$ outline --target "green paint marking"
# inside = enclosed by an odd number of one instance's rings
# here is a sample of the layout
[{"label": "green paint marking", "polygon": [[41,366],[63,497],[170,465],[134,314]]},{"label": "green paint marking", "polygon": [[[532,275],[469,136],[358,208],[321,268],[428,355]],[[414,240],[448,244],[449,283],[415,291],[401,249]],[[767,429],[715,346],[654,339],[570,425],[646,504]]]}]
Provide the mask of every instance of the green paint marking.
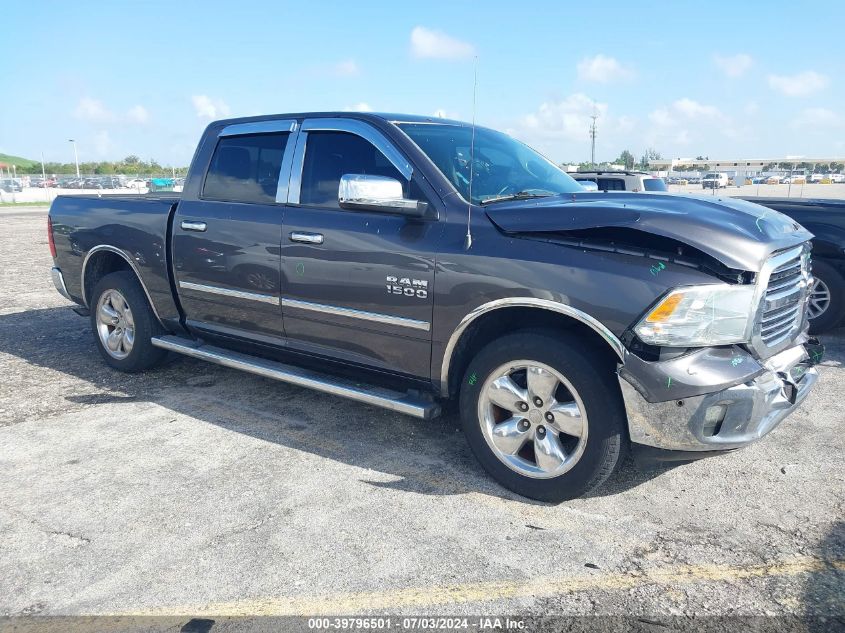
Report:
[{"label": "green paint marking", "polygon": [[304,263],[298,263],[295,270],[297,275],[304,275],[305,269]]},{"label": "green paint marking", "polygon": [[731,361],[732,366],[736,367],[744,361],[744,357],[733,357]]},{"label": "green paint marking", "polygon": [[672,378],[670,377],[668,377],[667,382],[667,389],[671,387]]},{"label": "green paint marking", "polygon": [[477,382],[477,375],[474,373],[469,377],[468,382],[471,385],[475,385]]}]

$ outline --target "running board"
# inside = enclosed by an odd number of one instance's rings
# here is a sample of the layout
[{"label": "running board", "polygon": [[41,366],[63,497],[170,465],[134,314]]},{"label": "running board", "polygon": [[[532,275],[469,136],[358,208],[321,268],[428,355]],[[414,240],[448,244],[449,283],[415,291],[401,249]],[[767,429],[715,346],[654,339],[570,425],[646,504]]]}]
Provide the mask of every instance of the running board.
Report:
[{"label": "running board", "polygon": [[415,395],[393,391],[373,386],[364,385],[281,363],[213,346],[173,335],[152,337],[151,342],[156,347],[220,365],[244,371],[268,378],[312,389],[424,419],[431,419],[439,415],[440,409],[438,404]]}]

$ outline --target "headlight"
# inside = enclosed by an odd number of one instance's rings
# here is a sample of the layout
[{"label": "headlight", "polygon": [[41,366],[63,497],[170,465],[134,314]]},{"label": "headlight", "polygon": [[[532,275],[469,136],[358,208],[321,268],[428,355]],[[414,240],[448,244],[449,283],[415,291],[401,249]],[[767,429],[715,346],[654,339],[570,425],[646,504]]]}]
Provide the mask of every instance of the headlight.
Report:
[{"label": "headlight", "polygon": [[721,285],[711,285],[684,287],[673,290],[660,301],[633,329],[642,341],[650,345],[675,347],[698,347],[746,342],[750,336],[750,326],[756,310],[753,305],[755,285]]}]

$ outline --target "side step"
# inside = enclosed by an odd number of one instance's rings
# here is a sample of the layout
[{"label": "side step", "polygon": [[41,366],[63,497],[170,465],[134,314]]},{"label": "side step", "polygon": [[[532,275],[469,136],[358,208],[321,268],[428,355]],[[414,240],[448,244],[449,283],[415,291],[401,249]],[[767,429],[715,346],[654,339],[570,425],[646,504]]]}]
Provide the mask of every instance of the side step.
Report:
[{"label": "side step", "polygon": [[150,339],[154,346],[188,356],[284,382],[343,397],[423,419],[431,419],[441,414],[439,405],[421,397],[368,385],[360,385],[354,382],[324,375],[316,372],[277,362],[232,351],[173,335],[164,335]]}]

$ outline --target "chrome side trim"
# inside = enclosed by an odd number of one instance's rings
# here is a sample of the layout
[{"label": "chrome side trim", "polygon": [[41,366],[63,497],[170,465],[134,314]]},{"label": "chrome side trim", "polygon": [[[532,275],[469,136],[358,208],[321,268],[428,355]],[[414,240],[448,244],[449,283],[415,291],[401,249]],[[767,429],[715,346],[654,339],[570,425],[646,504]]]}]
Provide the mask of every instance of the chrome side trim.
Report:
[{"label": "chrome side trim", "polygon": [[179,281],[179,287],[188,290],[192,290],[225,296],[268,303],[275,305],[279,305],[279,301],[278,297],[268,295],[237,290],[183,281]]},{"label": "chrome side trim", "polygon": [[273,120],[234,124],[226,126],[218,133],[218,137],[266,133],[283,132],[294,132],[297,128],[297,121],[292,119],[283,119],[279,120]]},{"label": "chrome side trim", "polygon": [[380,313],[376,313],[341,307],[315,303],[286,298],[282,298],[282,308],[294,308],[370,321],[425,331],[430,331],[430,322],[404,318]]},{"label": "chrome side trim", "polygon": [[58,267],[53,267],[51,270],[51,277],[57,291],[66,299],[73,301],[68,292],[65,283],[62,272]]},{"label": "chrome side trim", "polygon": [[202,345],[190,340],[170,335],[151,338],[152,344],[157,347],[224,366],[244,371],[275,380],[308,388],[424,419],[430,419],[439,415],[440,409],[437,403],[414,395],[396,392],[376,387],[368,388],[336,378],[330,378],[312,371],[208,345]]},{"label": "chrome side trim", "polygon": [[442,396],[448,395],[449,372],[453,353],[462,334],[473,321],[484,314],[499,309],[510,307],[531,307],[553,311],[573,318],[585,324],[599,334],[618,356],[620,360],[624,360],[625,348],[621,341],[605,326],[595,318],[584,312],[566,304],[550,300],[528,297],[511,297],[491,301],[475,308],[462,319],[450,337],[445,350],[441,368],[440,383]]},{"label": "chrome side trim", "polygon": [[81,270],[81,291],[83,303],[85,306],[90,308],[86,294],[86,290],[85,281],[87,265],[91,256],[98,252],[107,251],[114,253],[122,257],[128,263],[138,279],[146,296],[150,306],[157,320],[163,325],[162,321],[151,298],[150,294],[144,282],[136,262],[128,253],[116,247],[108,245],[96,245],[88,251],[84,258]]},{"label": "chrome side trim", "polygon": [[350,133],[361,137],[373,144],[393,165],[407,180],[411,179],[413,172],[411,164],[385,135],[367,122],[355,119],[337,118],[313,118],[304,120],[297,136],[296,146],[293,157],[288,198],[289,204],[299,204],[300,198],[301,177],[304,161],[308,132],[319,131],[333,131]]}]

